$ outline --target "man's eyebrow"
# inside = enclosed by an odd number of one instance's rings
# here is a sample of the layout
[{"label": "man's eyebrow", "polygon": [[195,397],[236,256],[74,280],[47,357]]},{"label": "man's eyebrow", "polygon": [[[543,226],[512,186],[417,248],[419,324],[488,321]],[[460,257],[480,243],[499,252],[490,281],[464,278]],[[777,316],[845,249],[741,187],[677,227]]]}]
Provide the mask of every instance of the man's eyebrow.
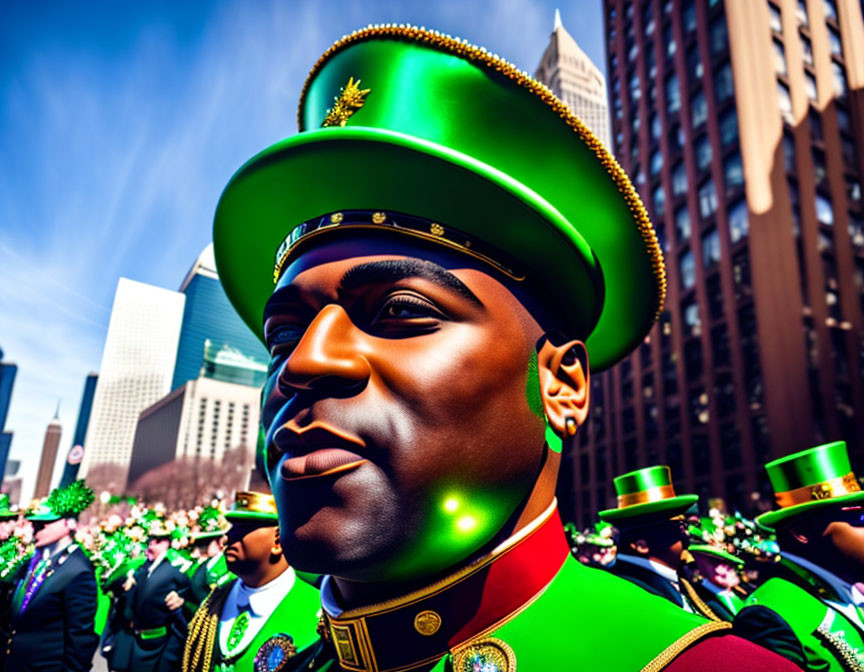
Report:
[{"label": "man's eyebrow", "polygon": [[371,284],[391,283],[410,278],[420,278],[456,293],[483,309],[483,304],[479,299],[460,279],[440,265],[429,261],[417,259],[401,259],[363,263],[353,267],[344,274],[340,282],[340,291],[349,292]]},{"label": "man's eyebrow", "polygon": [[264,308],[262,322],[284,309],[287,304],[296,304],[299,300],[299,291],[297,287],[289,284],[275,291],[268,300]]}]

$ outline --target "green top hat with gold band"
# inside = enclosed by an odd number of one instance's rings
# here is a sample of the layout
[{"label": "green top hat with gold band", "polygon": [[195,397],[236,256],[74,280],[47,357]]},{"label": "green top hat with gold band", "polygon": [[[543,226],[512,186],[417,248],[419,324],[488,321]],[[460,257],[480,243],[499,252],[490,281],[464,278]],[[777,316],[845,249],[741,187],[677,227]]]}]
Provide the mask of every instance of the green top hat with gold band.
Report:
[{"label": "green top hat with gold band", "polygon": [[233,507],[224,515],[229,522],[248,520],[270,521],[274,525],[278,524],[278,516],[274,497],[270,494],[251,491],[236,491]]},{"label": "green top hat with gold band", "polygon": [[653,466],[634,471],[614,478],[614,484],[618,497],[618,508],[602,511],[598,514],[602,520],[610,522],[625,521],[647,516],[672,517],[682,514],[698,500],[698,495],[676,495],[671,477],[671,469],[667,466]]},{"label": "green top hat with gold band", "polygon": [[726,551],[715,546],[704,544],[693,544],[688,547],[688,551],[692,554],[701,554],[709,556],[715,559],[724,561],[734,567],[740,567],[745,564],[742,559]]},{"label": "green top hat with gold band", "polygon": [[[214,247],[219,274],[230,300],[251,329],[261,337],[263,308],[282,269],[312,240],[359,228],[387,231],[441,244],[487,262],[515,280],[545,288],[570,335],[586,340],[593,370],[604,369],[624,357],[647,334],[664,301],[666,282],[662,256],[652,224],[633,186],[608,149],[545,86],[489,51],[434,31],[407,26],[370,26],[341,39],[315,64],[302,91],[298,113],[299,133],[260,152],[235,173],[221,197],[214,220]],[[344,217],[345,210],[375,213],[366,221]],[[400,221],[407,216],[426,219],[426,227]]]},{"label": "green top hat with gold band", "polygon": [[864,494],[851,467],[845,441],[838,441],[822,445],[769,462],[765,467],[775,494],[775,499],[780,508],[756,517],[756,523],[771,530],[791,518],[822,508],[855,502],[864,501]]}]

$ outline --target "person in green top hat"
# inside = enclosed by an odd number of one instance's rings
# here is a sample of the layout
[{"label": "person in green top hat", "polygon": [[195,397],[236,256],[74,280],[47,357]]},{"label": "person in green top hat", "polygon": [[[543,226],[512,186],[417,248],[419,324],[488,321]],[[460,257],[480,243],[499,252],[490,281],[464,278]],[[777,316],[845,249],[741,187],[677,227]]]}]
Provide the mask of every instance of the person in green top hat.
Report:
[{"label": "person in green top hat", "polygon": [[225,515],[231,525],[225,555],[228,567],[237,578],[213,589],[191,622],[182,663],[182,672],[239,672],[256,670],[273,671],[282,670],[296,654],[297,649],[311,646],[317,639],[319,595],[315,588],[300,580],[284,558],[280,544],[276,508],[272,495],[253,491],[238,491],[235,496],[234,507]]},{"label": "person in green top hat", "polygon": [[[589,368],[603,371],[627,355],[646,336],[663,304],[666,278],[654,228],[630,181],[607,149],[551,91],[488,50],[428,29],[390,25],[365,28],[338,41],[315,64],[301,93],[297,134],[262,151],[235,173],[217,204],[213,236],[220,279],[237,312],[270,349],[270,367],[261,398],[267,469],[278,506],[282,549],[295,569],[325,575],[321,585],[325,640],[297,654],[290,664],[357,671],[558,669],[572,661],[575,638],[583,668],[610,667],[604,639],[610,642],[627,632],[628,645],[617,650],[617,669],[691,665],[709,648],[751,647],[735,638],[703,639],[725,631],[607,574],[581,565],[569,554],[554,496],[561,459],[589,412]],[[760,670],[783,662],[755,647],[746,654]]]},{"label": "person in green top hat", "polygon": [[684,513],[698,502],[698,495],[676,495],[669,466],[658,465],[641,469],[615,477],[614,484],[618,498],[618,508],[598,512],[601,520],[614,524],[620,531],[617,560],[611,570],[615,575],[626,579],[646,590],[666,599],[687,611],[698,614],[713,621],[722,620],[699,596],[682,572],[688,543]]},{"label": "person in green top hat", "polygon": [[744,560],[716,546],[705,544],[690,544],[688,550],[693,559],[693,564],[697,573],[692,583],[695,591],[714,614],[731,623],[744,604],[742,593],[737,590],[741,583],[739,572],[744,565]]},{"label": "person in green top hat", "polygon": [[768,641],[763,643],[785,655],[806,670],[864,670],[864,558],[864,494],[852,469],[845,442],[839,441],[822,445],[775,460],[765,465],[778,508],[757,517],[757,524],[776,532],[781,558],[777,566],[777,575],[760,586],[750,597],[736,619],[754,630],[762,627],[766,609],[774,612],[774,632],[779,636],[793,636],[801,646],[794,650]]},{"label": "person in green top hat", "polygon": [[223,513],[218,507],[208,506],[201,511],[195,523],[191,536],[193,564],[187,573],[190,577],[190,588],[184,608],[189,618],[193,616],[203,601],[214,587],[234,578],[228,569],[224,557],[224,538],[230,526]]},{"label": "person in green top hat", "polygon": [[95,623],[99,593],[92,563],[74,539],[78,517],[94,500],[93,491],[80,480],[62,488],[56,488],[40,506],[25,517],[32,522],[35,532],[34,543],[35,551],[23,577],[18,583],[12,600],[4,669],[8,672],[39,670],[50,672],[80,671],[89,670],[98,644]]}]

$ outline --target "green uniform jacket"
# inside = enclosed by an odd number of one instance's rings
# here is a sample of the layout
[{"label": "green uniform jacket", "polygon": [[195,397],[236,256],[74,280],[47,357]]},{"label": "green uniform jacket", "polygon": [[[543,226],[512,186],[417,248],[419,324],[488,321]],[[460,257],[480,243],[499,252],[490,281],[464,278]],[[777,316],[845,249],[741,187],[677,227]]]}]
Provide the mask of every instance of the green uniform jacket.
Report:
[{"label": "green uniform jacket", "polygon": [[[755,591],[748,600],[736,620],[736,629],[739,619],[746,622],[753,607],[763,607],[775,612],[792,632],[800,644],[803,656],[787,654],[788,647],[771,647],[806,669],[815,672],[864,671],[864,633],[840,612],[803,587],[785,579],[773,578]],[[771,646],[769,642],[762,641],[763,646]]]},{"label": "green uniform jacket", "polygon": [[[218,628],[211,649],[212,659],[208,672],[220,672],[224,670],[234,672],[254,672],[256,655],[271,656],[271,665],[265,669],[283,670],[275,664],[280,660],[293,656],[295,651],[311,646],[318,638],[317,626],[320,607],[320,594],[317,589],[295,577],[294,585],[265,623],[256,636],[246,648],[227,658],[223,657],[219,645]],[[190,627],[186,648],[188,656],[184,656],[184,672],[194,669],[189,663],[194,656],[194,637],[202,632],[195,627],[196,622],[202,622],[209,618],[219,618],[224,604],[237,578],[218,586],[203,603]],[[294,649],[286,650],[268,643],[272,639],[280,639],[284,645],[286,635]]]}]

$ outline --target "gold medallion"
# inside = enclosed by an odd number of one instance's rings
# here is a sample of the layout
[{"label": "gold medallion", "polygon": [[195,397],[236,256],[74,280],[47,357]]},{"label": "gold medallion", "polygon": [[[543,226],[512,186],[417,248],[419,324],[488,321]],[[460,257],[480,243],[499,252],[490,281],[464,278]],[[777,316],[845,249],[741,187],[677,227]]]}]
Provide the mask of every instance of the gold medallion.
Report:
[{"label": "gold medallion", "polygon": [[471,642],[459,648],[452,653],[454,672],[473,672],[478,669],[487,672],[516,672],[516,655],[510,646],[500,639],[490,637]]},{"label": "gold medallion", "polygon": [[414,626],[418,633],[425,636],[430,636],[436,633],[439,629],[442,621],[440,615],[434,611],[427,610],[418,613],[414,620]]}]

